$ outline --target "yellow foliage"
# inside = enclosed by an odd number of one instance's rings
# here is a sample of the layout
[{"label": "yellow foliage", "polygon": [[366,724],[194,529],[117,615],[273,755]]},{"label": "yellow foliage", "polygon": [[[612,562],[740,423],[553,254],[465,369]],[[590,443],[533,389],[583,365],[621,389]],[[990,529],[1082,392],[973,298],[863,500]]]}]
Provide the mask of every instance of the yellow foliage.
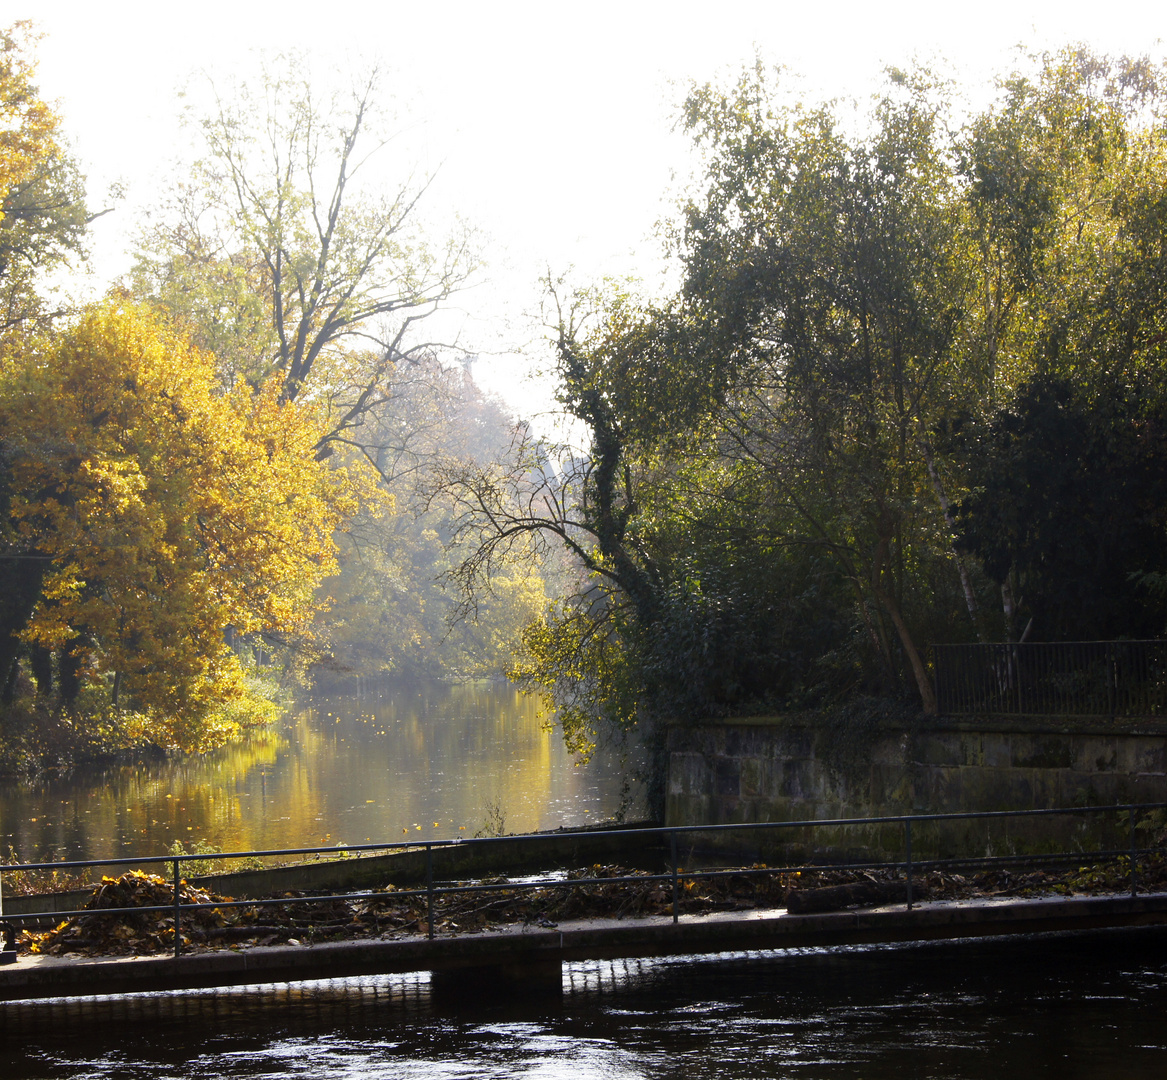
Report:
[{"label": "yellow foliage", "polygon": [[164,745],[196,750],[222,743],[238,730],[240,716],[258,717],[265,709],[245,687],[243,668],[224,640],[226,632],[304,634],[318,606],[313,597],[322,579],[335,571],[334,533],[354,510],[357,484],[345,469],[319,464],[313,454],[321,427],[310,406],[278,401],[278,389],[219,391],[214,360],[138,306],[116,299],[87,313],[68,335],[27,343],[18,356],[8,357],[0,390],[0,429],[6,433],[12,469],[11,526],[25,547],[53,560],[24,640],[52,647],[88,641],[89,676],[105,678],[139,715],[142,736]]},{"label": "yellow foliage", "polygon": [[587,760],[596,748],[600,723],[607,722],[615,730],[632,730],[637,722],[641,689],[631,644],[623,638],[615,620],[596,620],[586,608],[563,601],[549,602],[541,616],[531,621],[522,631],[521,645],[507,674],[526,692],[540,694],[547,717],[554,715],[569,750],[579,758]]},{"label": "yellow foliage", "polygon": [[[18,22],[12,28],[0,32],[0,207],[11,188],[26,181],[33,175],[39,161],[55,149],[54,137],[59,120],[46,103],[39,98],[32,80],[36,68],[27,55],[34,36],[27,22]],[[5,216],[0,208],[0,221]]]}]

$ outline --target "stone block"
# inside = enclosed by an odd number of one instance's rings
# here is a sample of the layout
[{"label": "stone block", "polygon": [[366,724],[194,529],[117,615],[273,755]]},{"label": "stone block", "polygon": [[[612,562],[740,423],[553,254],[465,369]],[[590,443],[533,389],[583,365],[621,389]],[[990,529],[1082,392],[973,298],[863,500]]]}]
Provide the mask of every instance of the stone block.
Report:
[{"label": "stone block", "polygon": [[957,811],[963,808],[964,788],[963,770],[959,767],[932,767],[919,770],[914,791],[915,797],[913,811],[924,813],[941,813]]},{"label": "stone block", "polygon": [[871,766],[870,800],[872,804],[886,808],[880,814],[889,814],[909,812],[913,805],[913,771],[905,765],[885,764],[877,762]]},{"label": "stone block", "polygon": [[775,756],[783,758],[811,759],[815,757],[816,748],[815,732],[805,727],[786,727],[777,730],[774,744]]},{"label": "stone block", "polygon": [[713,761],[713,794],[719,798],[726,797],[737,798],[740,794],[740,762],[734,758],[719,757]]},{"label": "stone block", "polygon": [[778,795],[788,799],[804,799],[812,797],[814,793],[810,775],[811,771],[807,762],[803,760],[787,760],[781,763],[781,770],[778,788]]},{"label": "stone block", "polygon": [[1136,771],[1137,750],[1139,738],[1128,738],[1114,739],[1116,770],[1121,773],[1132,774]]},{"label": "stone block", "polygon": [[784,821],[801,819],[802,815],[795,810],[796,804],[791,800],[772,797],[768,797],[756,801],[756,807],[757,821]]},{"label": "stone block", "polygon": [[1015,735],[1012,741],[1012,765],[1016,768],[1026,769],[1037,768],[1072,768],[1074,764],[1074,748],[1071,736],[1055,735],[1043,735],[1039,736]]},{"label": "stone block", "polygon": [[1003,768],[1011,765],[1013,756],[1013,739],[1011,733],[989,732],[980,736],[981,748],[979,764],[989,768]]},{"label": "stone block", "polygon": [[916,742],[915,760],[921,764],[931,766],[959,766],[965,763],[965,750],[962,744],[962,736],[957,733],[941,733],[932,732],[922,735]]},{"label": "stone block", "polygon": [[710,823],[711,801],[708,796],[686,796],[671,794],[666,798],[666,821],[671,825],[683,826],[690,825],[701,825]]},{"label": "stone block", "polygon": [[744,758],[740,763],[740,792],[743,797],[756,797],[762,792],[762,762],[756,757]]},{"label": "stone block", "polygon": [[1155,773],[1137,773],[1132,776],[1129,791],[1132,802],[1167,802],[1167,777],[1161,772]]},{"label": "stone block", "polygon": [[1146,737],[1139,739],[1133,765],[1133,771],[1140,774],[1162,774],[1167,773],[1167,740],[1157,737]]},{"label": "stone block", "polygon": [[893,733],[876,740],[872,748],[871,759],[874,764],[905,766],[913,756],[910,738],[907,733]]},{"label": "stone block", "polygon": [[703,755],[692,753],[672,752],[669,759],[668,788],[669,794],[686,795],[706,795],[710,793],[710,771],[708,762]]},{"label": "stone block", "polygon": [[1073,774],[1071,769],[1033,769],[1028,771],[1028,781],[1031,792],[1032,806],[1036,809],[1046,809],[1057,808],[1063,805],[1062,798],[1065,777]]},{"label": "stone block", "polygon": [[1114,739],[1100,736],[1083,736],[1075,741],[1075,755],[1074,770],[1086,773],[1114,771],[1118,766],[1118,758]]},{"label": "stone block", "polygon": [[965,808],[972,806],[985,810],[1036,809],[1033,785],[1033,770],[1028,768],[1003,768],[999,769],[963,769],[962,773]]}]

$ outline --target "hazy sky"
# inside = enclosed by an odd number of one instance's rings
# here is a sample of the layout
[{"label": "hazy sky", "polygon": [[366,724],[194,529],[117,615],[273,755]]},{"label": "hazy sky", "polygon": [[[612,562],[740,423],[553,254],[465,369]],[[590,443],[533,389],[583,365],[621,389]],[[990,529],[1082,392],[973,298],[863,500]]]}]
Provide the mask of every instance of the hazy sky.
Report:
[{"label": "hazy sky", "polygon": [[[126,203],[96,226],[95,263],[105,278],[128,266],[125,251],[139,208],[148,205],[171,172],[180,144],[178,89],[202,68],[225,75],[256,69],[255,50],[303,49],[321,77],[377,60],[396,74],[409,155],[438,177],[426,200],[435,219],[457,211],[482,229],[487,238],[487,281],[463,300],[465,344],[499,354],[533,336],[522,315],[537,305],[539,273],[573,267],[580,278],[623,272],[655,273],[658,246],[652,226],[669,208],[670,176],[685,164],[685,144],[670,126],[687,81],[714,79],[760,55],[799,74],[812,96],[864,96],[887,65],[942,57],[953,74],[972,87],[1009,68],[1018,45],[1041,50],[1083,40],[1099,51],[1165,54],[1167,3],[984,2],[974,4],[837,2],[579,3],[260,3],[244,0],[182,4],[0,1],[0,25],[31,17],[47,35],[39,47],[41,92],[59,102],[65,127],[90,178],[91,202],[115,179],[127,184]],[[517,397],[516,361],[483,359],[479,378]]]}]

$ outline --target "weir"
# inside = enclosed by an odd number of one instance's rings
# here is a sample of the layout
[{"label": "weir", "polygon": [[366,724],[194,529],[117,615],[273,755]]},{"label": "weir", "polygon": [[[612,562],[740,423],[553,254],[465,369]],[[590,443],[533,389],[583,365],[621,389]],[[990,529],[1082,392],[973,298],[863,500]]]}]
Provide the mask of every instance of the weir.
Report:
[{"label": "weir", "polygon": [[433,972],[435,991],[448,997],[544,995],[560,993],[563,962],[721,953],[1160,926],[1167,924],[1167,893],[1135,897],[1058,898],[1004,902],[939,903],[804,916],[792,916],[780,910],[718,915],[644,918],[613,925],[591,920],[549,929],[516,928],[474,935],[263,947],[174,956],[96,959],[21,957],[19,963],[0,969],[0,1000],[161,992],[187,989],[318,980],[419,971]]},{"label": "weir", "polygon": [[[566,875],[560,857],[548,855],[547,836],[519,836],[410,846],[421,859],[425,882],[413,888],[193,900],[181,875],[182,862],[336,851],[318,848],[154,859],[168,865],[173,877],[148,879],[151,898],[134,906],[111,907],[105,890],[93,908],[52,912],[53,921],[66,917],[146,917],[153,934],[174,942],[173,955],[90,957],[26,955],[0,969],[0,999],[134,993],[430,971],[441,995],[558,993],[563,962],[1160,926],[1167,923],[1167,879],[1163,878],[1163,848],[1139,846],[1139,825],[1158,821],[1164,804],[617,830],[575,836],[575,854],[606,838],[610,851],[629,854],[631,839],[656,868],[636,873],[600,866]],[[829,840],[830,868],[838,870],[838,836],[855,829],[860,835],[901,836],[902,848],[893,860],[876,862],[867,851],[846,866],[873,881],[880,874],[878,907],[828,911],[808,901],[839,890],[810,888],[800,875],[824,870],[824,863],[699,867],[697,852],[744,848],[790,849],[787,833],[812,850],[816,832]],[[1004,871],[1095,862],[1110,866],[1109,895],[1054,895],[1035,898],[927,899],[928,875],[957,869]],[[1080,823],[1079,837],[1102,837],[1109,846],[944,857],[912,839],[928,836],[928,828],[988,824],[998,837],[1010,832],[1027,849],[1024,828],[1061,817]],[[239,910],[294,909],[307,919],[304,943],[258,944],[217,949],[190,948],[197,915],[212,916],[216,926],[232,926],[255,938]],[[354,922],[371,905],[406,901],[413,929],[386,929],[377,916],[359,940],[314,940],[315,912],[346,904]],[[553,897],[585,897],[587,888],[654,897],[657,913],[620,918],[630,909],[626,902],[608,903],[606,917],[550,919],[545,912]],[[544,874],[470,881],[444,881],[435,871],[441,856],[456,860],[445,865],[473,865],[483,853],[529,848],[518,863],[526,869],[542,861]],[[512,916],[517,922],[463,925],[444,913],[454,901],[476,911],[496,906],[482,899],[505,892],[511,904],[542,890],[544,899],[534,906],[525,900]],[[380,859],[341,859],[327,872],[368,882],[369,866],[406,845],[371,845],[349,852],[383,853]],[[687,901],[718,881],[745,884],[745,892],[732,895],[756,898],[695,908]],[[25,898],[13,922],[36,923],[53,897]],[[0,868],[0,877],[48,866],[56,869],[95,864],[35,864]]]}]

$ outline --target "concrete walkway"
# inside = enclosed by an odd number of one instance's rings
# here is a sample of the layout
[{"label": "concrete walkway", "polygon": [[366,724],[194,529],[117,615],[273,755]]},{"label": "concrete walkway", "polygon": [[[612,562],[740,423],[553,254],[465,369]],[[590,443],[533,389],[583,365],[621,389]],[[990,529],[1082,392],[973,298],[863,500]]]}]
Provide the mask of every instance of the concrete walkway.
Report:
[{"label": "concrete walkway", "polygon": [[95,958],[21,956],[18,962],[0,967],[0,1000],[103,995],[313,980],[419,971],[491,974],[491,985],[555,981],[563,962],[573,961],[1009,935],[1167,924],[1167,894],[1125,896],[926,902],[909,911],[902,905],[825,914],[791,916],[781,909],[682,916],[675,925],[670,917],[566,922],[555,928],[509,926],[484,932],[436,936],[432,941],[421,935],[306,945],[288,945],[193,952],[182,956]]}]

